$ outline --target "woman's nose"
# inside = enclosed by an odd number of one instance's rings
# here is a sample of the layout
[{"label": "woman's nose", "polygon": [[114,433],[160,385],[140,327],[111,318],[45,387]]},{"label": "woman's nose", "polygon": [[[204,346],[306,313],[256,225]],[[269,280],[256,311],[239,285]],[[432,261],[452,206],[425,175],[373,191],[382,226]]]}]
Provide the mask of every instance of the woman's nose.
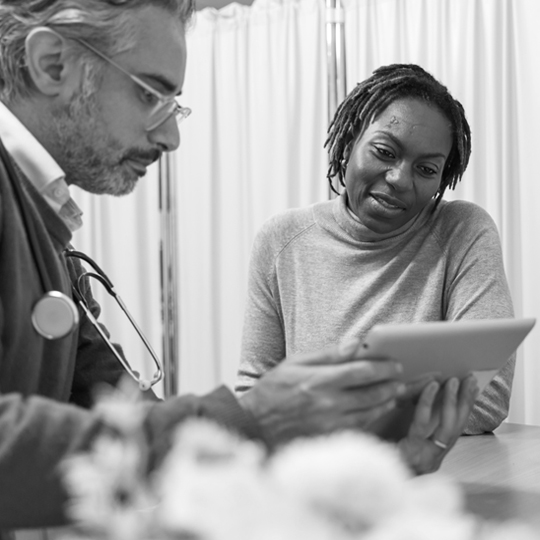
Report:
[{"label": "woman's nose", "polygon": [[387,170],[385,177],[386,181],[397,189],[408,189],[412,184],[412,175],[409,167],[405,164],[396,164],[396,165]]}]

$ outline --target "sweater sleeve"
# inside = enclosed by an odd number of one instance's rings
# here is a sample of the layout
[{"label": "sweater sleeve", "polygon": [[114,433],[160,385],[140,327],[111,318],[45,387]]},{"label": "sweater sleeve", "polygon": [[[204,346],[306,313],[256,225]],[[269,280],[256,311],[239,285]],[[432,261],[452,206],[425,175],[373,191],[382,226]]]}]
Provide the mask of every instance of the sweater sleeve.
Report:
[{"label": "sweater sleeve", "polygon": [[[481,207],[462,201],[457,201],[447,206],[454,209],[452,222],[448,224],[446,232],[448,237],[440,244],[447,250],[448,260],[447,284],[443,301],[443,312],[445,320],[509,318],[514,316],[512,301],[504,270],[502,251],[498,231],[491,217]],[[511,392],[516,355],[512,355],[507,362],[486,387],[478,398],[465,430],[465,434],[477,434],[493,431],[507,417]]]},{"label": "sweater sleeve", "polygon": [[240,395],[250,389],[259,378],[282,361],[286,355],[285,338],[279,298],[279,289],[276,283],[275,260],[277,255],[273,239],[276,235],[275,226],[277,217],[265,224],[256,236],[251,256],[249,271],[247,300],[245,310],[240,363],[235,389]]}]

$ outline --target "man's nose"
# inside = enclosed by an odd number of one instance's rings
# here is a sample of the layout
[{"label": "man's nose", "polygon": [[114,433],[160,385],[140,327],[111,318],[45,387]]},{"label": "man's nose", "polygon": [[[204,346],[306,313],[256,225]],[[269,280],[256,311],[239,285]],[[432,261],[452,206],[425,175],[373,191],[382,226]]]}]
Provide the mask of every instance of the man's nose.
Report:
[{"label": "man's nose", "polygon": [[151,143],[159,147],[163,152],[170,152],[176,150],[180,144],[180,135],[178,122],[173,115],[166,120],[151,131],[150,131],[148,136]]},{"label": "man's nose", "polygon": [[413,177],[412,172],[409,166],[405,163],[401,163],[394,166],[387,170],[385,177],[386,181],[397,189],[407,189],[412,186]]}]

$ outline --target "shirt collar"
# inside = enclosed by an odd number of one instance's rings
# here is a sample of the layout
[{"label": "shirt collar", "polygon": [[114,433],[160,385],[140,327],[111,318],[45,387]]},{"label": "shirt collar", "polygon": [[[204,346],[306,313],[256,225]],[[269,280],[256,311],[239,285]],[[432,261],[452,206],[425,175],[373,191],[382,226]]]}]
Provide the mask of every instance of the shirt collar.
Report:
[{"label": "shirt collar", "polygon": [[35,187],[57,214],[65,221],[67,226],[73,231],[79,228],[82,224],[81,216],[82,212],[71,198],[63,171],[53,158],[34,136],[9,109],[6,105],[0,102],[0,136],[6,149],[22,172]]}]

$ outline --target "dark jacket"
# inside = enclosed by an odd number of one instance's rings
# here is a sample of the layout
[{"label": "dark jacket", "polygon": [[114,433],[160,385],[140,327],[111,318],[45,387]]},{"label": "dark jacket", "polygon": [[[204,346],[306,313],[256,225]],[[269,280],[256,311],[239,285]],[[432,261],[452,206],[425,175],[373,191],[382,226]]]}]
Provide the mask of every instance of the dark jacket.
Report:
[{"label": "dark jacket", "polygon": [[[104,344],[94,327],[82,316],[78,329],[64,338],[52,341],[43,338],[34,330],[31,320],[32,308],[45,292],[29,239],[28,226],[34,230],[35,243],[53,288],[71,296],[71,281],[83,270],[79,262],[70,258],[67,262],[62,253],[72,239],[70,231],[26,178],[12,168],[16,178],[10,178],[5,158],[0,160],[0,503],[0,529],[58,526],[66,523],[63,507],[66,497],[57,467],[70,452],[85,448],[103,427],[100,418],[90,409],[95,382],[105,382],[115,385],[124,373],[123,368]],[[204,397],[186,396],[162,402],[148,401],[147,408],[146,431],[154,452],[153,459],[158,460],[168,449],[170,432],[184,417],[207,416],[248,436],[256,436],[257,426],[245,414],[229,390],[221,388]],[[23,187],[29,223],[24,223],[20,205],[14,193],[13,179]],[[87,284],[85,294],[95,316],[99,315],[99,308]]]}]

